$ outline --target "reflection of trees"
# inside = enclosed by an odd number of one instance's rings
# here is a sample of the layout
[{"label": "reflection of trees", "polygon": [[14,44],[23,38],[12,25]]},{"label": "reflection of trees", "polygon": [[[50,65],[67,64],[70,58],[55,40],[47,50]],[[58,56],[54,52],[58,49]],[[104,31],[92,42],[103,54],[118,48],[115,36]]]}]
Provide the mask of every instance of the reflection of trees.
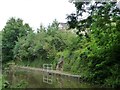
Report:
[{"label": "reflection of trees", "polygon": [[15,75],[14,71],[10,71],[9,74],[9,78],[8,76],[9,81],[12,86],[15,85],[16,78]]},{"label": "reflection of trees", "polygon": [[59,88],[63,88],[64,86],[63,87],[64,80],[63,82],[62,77],[57,77],[56,80],[58,82]]}]

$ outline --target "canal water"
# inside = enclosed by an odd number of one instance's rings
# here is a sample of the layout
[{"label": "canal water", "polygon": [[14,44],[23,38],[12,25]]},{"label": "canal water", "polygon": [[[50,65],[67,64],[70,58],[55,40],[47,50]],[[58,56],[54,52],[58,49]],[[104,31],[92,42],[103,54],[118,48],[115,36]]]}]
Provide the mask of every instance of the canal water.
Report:
[{"label": "canal water", "polygon": [[15,87],[19,87],[32,88],[96,88],[97,86],[89,84],[90,83],[83,82],[76,78],[69,77],[65,76],[55,75],[50,74],[41,72],[39,71],[35,71],[21,70],[17,71],[19,70],[12,72],[11,72],[8,74],[7,79],[9,82],[11,86]]}]

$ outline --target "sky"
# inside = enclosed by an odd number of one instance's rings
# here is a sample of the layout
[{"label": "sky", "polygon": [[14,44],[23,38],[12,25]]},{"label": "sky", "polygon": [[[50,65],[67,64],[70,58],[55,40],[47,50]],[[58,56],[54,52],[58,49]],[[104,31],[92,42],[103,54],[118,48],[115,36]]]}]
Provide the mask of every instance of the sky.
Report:
[{"label": "sky", "polygon": [[68,2],[70,0],[0,0],[0,30],[2,30],[6,24],[7,20],[11,18],[11,17],[20,18],[25,22],[23,23],[27,23],[35,30],[39,27],[41,23],[45,26],[49,25],[50,22],[51,24],[53,20],[56,19],[60,22],[64,22],[68,21],[64,18],[66,18],[66,14],[70,14],[76,11],[76,10],[73,4]]}]

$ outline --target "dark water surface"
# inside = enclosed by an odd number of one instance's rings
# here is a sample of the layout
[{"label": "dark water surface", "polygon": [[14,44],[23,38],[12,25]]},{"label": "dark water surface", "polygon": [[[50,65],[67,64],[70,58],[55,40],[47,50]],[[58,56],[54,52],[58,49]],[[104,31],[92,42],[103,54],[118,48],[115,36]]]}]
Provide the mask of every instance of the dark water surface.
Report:
[{"label": "dark water surface", "polygon": [[14,86],[20,87],[20,84],[22,87],[22,83],[24,87],[29,88],[96,88],[97,86],[87,83],[81,81],[76,78],[66,77],[67,76],[52,75],[53,74],[47,75],[49,74],[38,71],[29,71],[29,72],[26,70],[27,71],[23,70],[25,71],[20,70],[19,72],[18,70],[13,72],[12,72],[8,74],[7,79],[13,87]]}]

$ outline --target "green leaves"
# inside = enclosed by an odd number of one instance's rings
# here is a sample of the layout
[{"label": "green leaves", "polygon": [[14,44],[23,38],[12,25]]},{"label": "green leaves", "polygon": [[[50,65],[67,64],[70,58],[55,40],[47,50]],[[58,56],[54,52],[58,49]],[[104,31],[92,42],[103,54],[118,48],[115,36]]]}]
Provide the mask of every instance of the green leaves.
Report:
[{"label": "green leaves", "polygon": [[23,20],[22,20],[18,18],[19,19],[12,18],[5,24],[7,25],[3,28],[2,35],[3,35],[2,40],[2,44],[3,42],[2,47],[2,52],[3,54],[2,55],[3,59],[2,57],[3,63],[4,63],[10,60],[13,60],[13,49],[15,45],[15,42],[18,41],[18,38],[24,36],[25,36],[30,32],[28,31],[32,31],[32,30],[29,26],[28,24],[23,24]]},{"label": "green leaves", "polygon": [[[89,81],[95,82],[114,87],[116,87],[120,85],[118,76],[119,78],[120,73],[113,69],[117,66],[117,71],[120,66],[120,62],[119,62],[118,58],[120,58],[119,52],[120,50],[119,46],[120,40],[120,28],[119,30],[120,22],[120,10],[117,9],[115,5],[115,1],[113,4],[112,2],[108,3],[101,3],[99,2],[92,5],[88,5],[85,3],[77,2],[76,1],[75,6],[77,9],[77,10],[76,14],[70,15],[69,16],[68,20],[68,24],[70,24],[70,28],[77,28],[78,32],[76,33],[78,34],[80,38],[79,42],[76,42],[79,44],[73,45],[77,47],[71,50],[75,50],[70,52],[76,52],[71,54],[75,56],[73,58],[80,61],[79,63],[80,69],[78,69],[81,74],[82,72],[82,76],[88,78]],[[89,16],[85,19],[81,17],[82,15],[86,10],[89,14]],[[75,67],[74,66],[78,64],[74,63],[73,64],[72,71],[75,71]],[[86,7],[86,9],[82,6],[88,6],[88,10]],[[113,77],[115,80],[115,81],[112,79]],[[83,19],[79,19],[80,16],[81,18]],[[73,22],[73,18],[75,18],[74,20]],[[71,61],[72,62],[75,60]],[[76,23],[77,21],[77,25]]]},{"label": "green leaves", "polygon": [[65,50],[70,49],[71,46],[72,48],[73,43],[77,38],[75,34],[67,31],[63,32],[58,29],[57,26],[57,21],[54,21],[52,25],[46,30],[44,29],[46,28],[41,28],[40,27],[39,32],[35,33],[31,32],[26,36],[18,38],[18,43],[17,41],[15,47],[13,51],[14,51],[14,57],[17,58],[21,58],[21,60],[26,60],[33,61],[39,58],[40,60],[44,60],[48,61],[52,60],[53,61],[55,59],[56,55],[57,52],[61,52]]}]

